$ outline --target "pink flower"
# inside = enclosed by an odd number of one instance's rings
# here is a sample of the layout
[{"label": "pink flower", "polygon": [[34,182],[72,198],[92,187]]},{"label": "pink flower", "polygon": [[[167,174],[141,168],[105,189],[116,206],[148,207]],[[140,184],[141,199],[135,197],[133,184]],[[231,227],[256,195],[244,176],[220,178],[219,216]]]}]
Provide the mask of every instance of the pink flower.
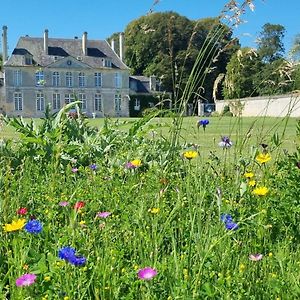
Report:
[{"label": "pink flower", "polygon": [[111,212],[99,212],[95,215],[98,217],[102,218],[106,218],[111,215]]},{"label": "pink flower", "polygon": [[72,168],[72,170],[70,170],[74,173],[77,173],[78,172],[78,168]]},{"label": "pink flower", "polygon": [[262,259],[263,257],[263,255],[261,254],[251,254],[249,257],[250,260],[253,261],[258,261]]},{"label": "pink flower", "polygon": [[63,207],[68,206],[69,203],[66,201],[62,201],[58,203],[60,204],[59,205]]},{"label": "pink flower", "polygon": [[140,269],[137,274],[139,279],[146,280],[150,280],[157,275],[157,271],[154,269],[150,267],[145,267],[147,268]]},{"label": "pink flower", "polygon": [[17,214],[21,215],[25,215],[28,211],[27,208],[23,207],[17,210]]},{"label": "pink flower", "polygon": [[85,202],[81,201],[79,201],[75,203],[74,208],[76,210],[78,210],[84,207],[85,206]]},{"label": "pink flower", "polygon": [[34,274],[25,274],[23,275],[17,279],[16,280],[16,285],[19,287],[23,286],[27,286],[32,285],[35,281],[37,276]]}]

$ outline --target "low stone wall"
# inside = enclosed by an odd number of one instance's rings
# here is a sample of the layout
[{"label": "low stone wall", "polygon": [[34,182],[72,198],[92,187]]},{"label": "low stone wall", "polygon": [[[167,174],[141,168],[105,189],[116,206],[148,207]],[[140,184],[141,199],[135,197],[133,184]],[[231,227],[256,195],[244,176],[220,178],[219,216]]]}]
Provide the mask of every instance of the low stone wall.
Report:
[{"label": "low stone wall", "polygon": [[245,106],[242,111],[242,116],[260,116],[283,117],[289,115],[292,117],[300,117],[300,93],[295,94],[272,96],[268,96],[248,98],[227,100],[216,101],[216,112],[222,113],[224,106],[229,105],[230,102],[241,101],[241,104]]}]

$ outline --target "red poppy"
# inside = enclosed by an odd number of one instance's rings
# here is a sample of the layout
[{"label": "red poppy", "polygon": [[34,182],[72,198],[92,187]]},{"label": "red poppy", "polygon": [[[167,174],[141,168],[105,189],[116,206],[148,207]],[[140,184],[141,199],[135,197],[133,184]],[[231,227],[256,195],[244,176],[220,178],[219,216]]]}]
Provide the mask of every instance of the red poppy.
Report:
[{"label": "red poppy", "polygon": [[79,201],[75,203],[74,208],[74,209],[78,210],[84,207],[85,206],[85,202],[81,201]]},{"label": "red poppy", "polygon": [[25,215],[28,211],[27,208],[23,207],[17,210],[17,214],[21,215]]}]

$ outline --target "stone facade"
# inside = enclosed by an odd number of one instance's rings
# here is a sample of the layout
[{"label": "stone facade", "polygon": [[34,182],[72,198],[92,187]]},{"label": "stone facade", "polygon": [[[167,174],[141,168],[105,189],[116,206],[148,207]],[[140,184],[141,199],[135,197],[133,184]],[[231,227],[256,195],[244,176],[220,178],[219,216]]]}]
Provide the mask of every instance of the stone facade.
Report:
[{"label": "stone facade", "polygon": [[44,38],[21,37],[10,58],[5,60],[4,67],[4,80],[5,98],[1,105],[5,113],[10,116],[43,117],[47,104],[51,104],[52,110],[57,111],[67,104],[76,100],[81,100],[81,110],[88,116],[102,117],[107,116],[129,116],[129,69],[106,41],[88,40],[86,31],[81,39],[54,39],[48,38],[48,31],[45,29]]}]

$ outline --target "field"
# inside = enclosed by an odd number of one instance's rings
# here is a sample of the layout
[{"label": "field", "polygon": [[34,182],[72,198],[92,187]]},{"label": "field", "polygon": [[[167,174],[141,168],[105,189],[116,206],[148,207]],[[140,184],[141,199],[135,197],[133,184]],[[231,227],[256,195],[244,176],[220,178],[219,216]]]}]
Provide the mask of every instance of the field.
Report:
[{"label": "field", "polygon": [[[1,145],[0,201],[0,293],[3,299],[125,299],[167,299],[299,299],[300,294],[299,207],[299,134],[296,119],[255,118],[209,118],[209,125],[197,128],[197,117],[184,118],[181,130],[172,118],[154,118],[109,120],[99,119],[91,120],[71,119],[61,115],[61,119],[38,120],[38,129],[17,121],[2,127],[1,138],[14,138],[14,141],[3,141]],[[16,133],[14,127],[24,134]]]}]

